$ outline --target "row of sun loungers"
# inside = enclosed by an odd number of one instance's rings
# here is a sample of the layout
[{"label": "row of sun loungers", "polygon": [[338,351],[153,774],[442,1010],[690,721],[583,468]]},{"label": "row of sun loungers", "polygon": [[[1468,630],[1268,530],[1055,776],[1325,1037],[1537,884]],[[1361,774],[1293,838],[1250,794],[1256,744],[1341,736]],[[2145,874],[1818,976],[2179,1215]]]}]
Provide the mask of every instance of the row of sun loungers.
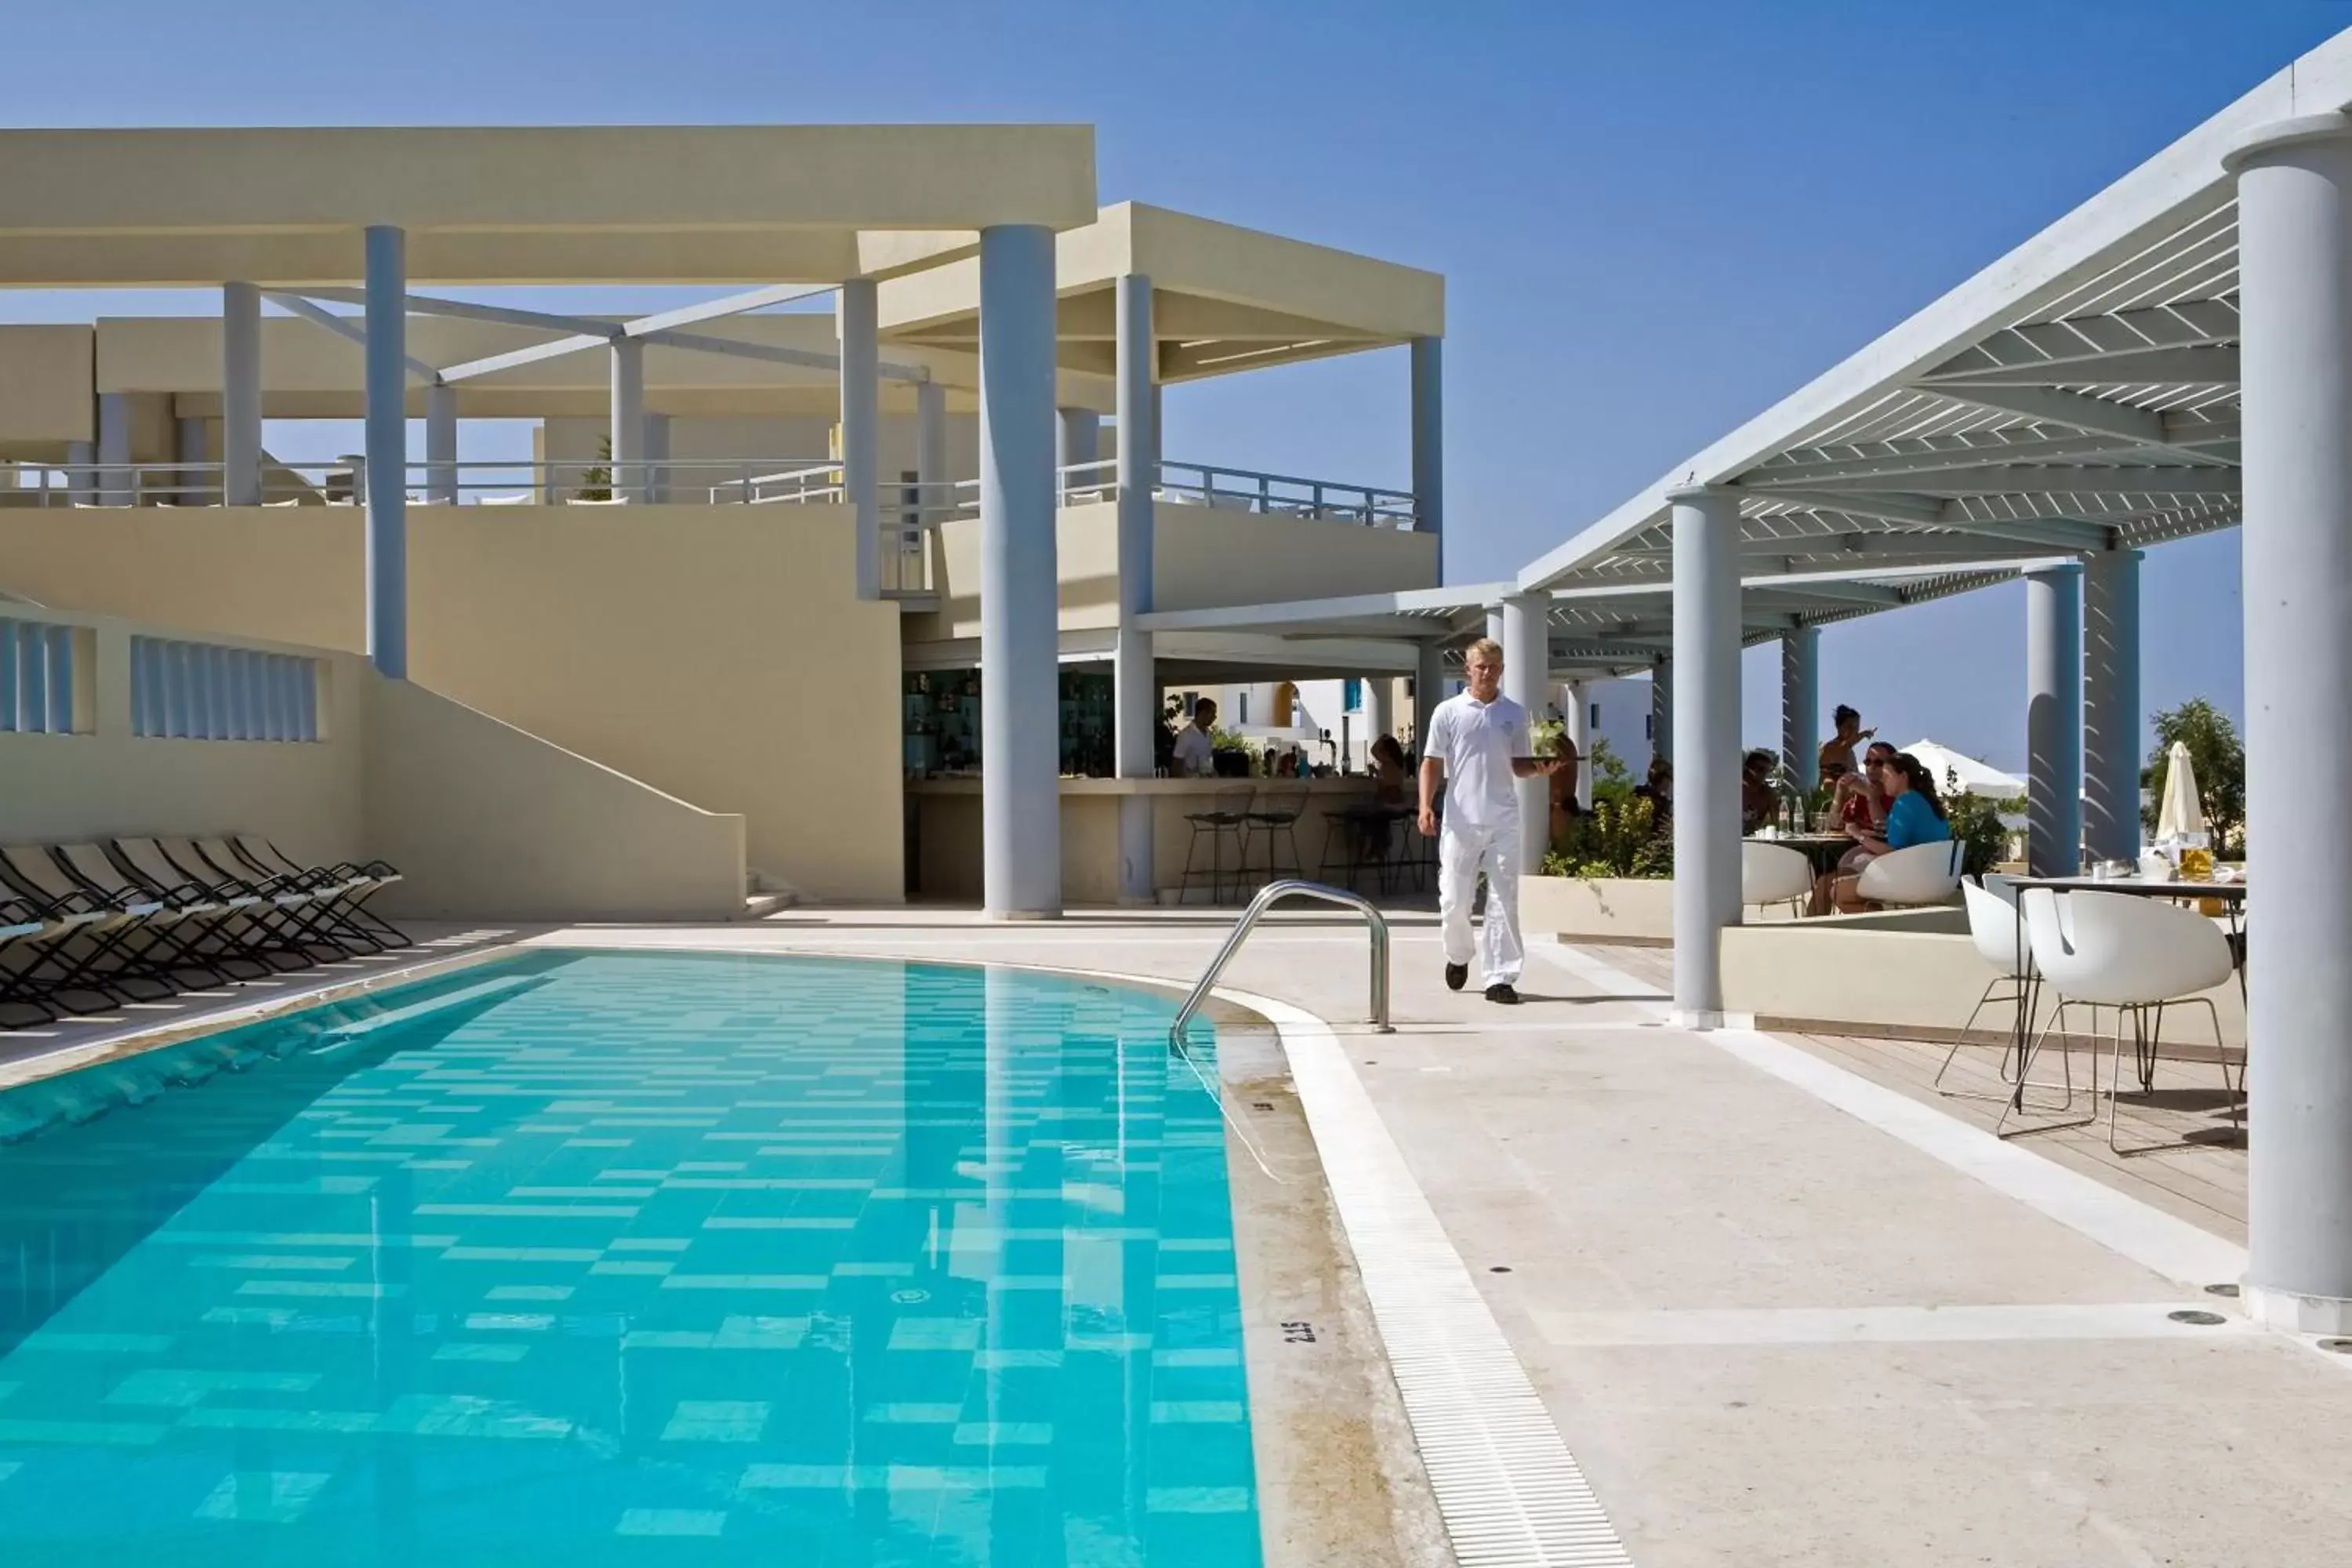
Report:
[{"label": "row of sun loungers", "polygon": [[364,906],[374,894],[401,879],[386,863],[306,866],[257,836],[206,837],[123,837],[64,845],[0,847],[0,1027],[87,1014],[410,945],[408,937]]}]

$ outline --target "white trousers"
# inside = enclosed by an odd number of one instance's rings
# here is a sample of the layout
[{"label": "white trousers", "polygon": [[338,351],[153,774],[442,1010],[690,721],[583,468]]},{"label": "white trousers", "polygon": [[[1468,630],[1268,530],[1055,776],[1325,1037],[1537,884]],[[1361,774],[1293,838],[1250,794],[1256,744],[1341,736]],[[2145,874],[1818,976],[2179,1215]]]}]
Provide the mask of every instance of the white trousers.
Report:
[{"label": "white trousers", "polygon": [[1461,824],[1449,815],[1442,826],[1439,848],[1439,897],[1445,958],[1448,964],[1469,964],[1474,953],[1471,912],[1479,871],[1485,870],[1488,889],[1483,925],[1483,985],[1518,983],[1525,951],[1518,927],[1517,896],[1520,868],[1520,828],[1516,819],[1492,826]]}]

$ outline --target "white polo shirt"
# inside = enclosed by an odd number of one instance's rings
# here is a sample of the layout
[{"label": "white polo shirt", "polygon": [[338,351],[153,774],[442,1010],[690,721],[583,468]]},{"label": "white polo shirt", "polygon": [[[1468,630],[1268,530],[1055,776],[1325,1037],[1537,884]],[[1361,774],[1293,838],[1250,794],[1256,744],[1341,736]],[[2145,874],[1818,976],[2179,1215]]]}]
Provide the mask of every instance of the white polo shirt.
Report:
[{"label": "white polo shirt", "polygon": [[1492,827],[1516,821],[1517,811],[1513,760],[1531,754],[1529,717],[1524,706],[1500,694],[1491,702],[1479,702],[1466,690],[1438,704],[1432,717],[1426,753],[1443,762],[1446,782],[1444,821],[1468,827]]},{"label": "white polo shirt", "polygon": [[1178,776],[1202,776],[1213,772],[1213,746],[1212,734],[1196,725],[1188,723],[1180,731],[1175,742],[1171,759]]}]

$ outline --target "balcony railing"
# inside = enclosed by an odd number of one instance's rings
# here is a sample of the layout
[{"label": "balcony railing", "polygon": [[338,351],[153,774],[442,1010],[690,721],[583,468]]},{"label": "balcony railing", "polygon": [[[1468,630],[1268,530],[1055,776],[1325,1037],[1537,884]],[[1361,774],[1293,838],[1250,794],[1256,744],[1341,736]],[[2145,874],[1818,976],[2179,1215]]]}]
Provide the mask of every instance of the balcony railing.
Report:
[{"label": "balcony railing", "polygon": [[[840,464],[828,460],[756,458],[665,458],[635,460],[408,463],[402,478],[411,500],[421,503],[448,494],[461,504],[621,504],[634,500],[752,504],[840,503],[846,498]],[[1165,460],[1158,466],[1152,495],[1164,503],[1411,530],[1417,516],[1412,493],[1339,481]],[[18,465],[14,489],[0,485],[0,504],[63,507],[222,504],[226,465],[211,462],[63,466]],[[363,504],[368,480],[364,461],[348,458],[326,462],[267,462],[260,485],[264,505]],[[978,514],[977,480],[885,483],[879,489],[883,511],[930,522]],[[1116,461],[1104,459],[1065,466],[1056,474],[1057,503],[1066,506],[1114,501],[1118,494]]]}]

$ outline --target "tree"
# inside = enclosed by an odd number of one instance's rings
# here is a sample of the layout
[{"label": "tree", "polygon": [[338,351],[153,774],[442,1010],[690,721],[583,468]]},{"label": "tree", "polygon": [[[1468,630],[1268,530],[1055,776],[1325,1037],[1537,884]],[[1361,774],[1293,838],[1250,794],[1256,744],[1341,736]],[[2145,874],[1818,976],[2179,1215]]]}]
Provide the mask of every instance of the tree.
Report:
[{"label": "tree", "polygon": [[2242,744],[2231,720],[2204,699],[2193,699],[2174,709],[2158,711],[2154,717],[2156,744],[2141,779],[2147,801],[2142,811],[2143,826],[2153,833],[2164,792],[2171,747],[2177,742],[2186,744],[2216,855],[2227,853],[2233,847],[2242,853],[2245,808],[2245,761]]},{"label": "tree", "polygon": [[583,500],[604,501],[613,500],[611,462],[612,447],[610,435],[599,436],[597,447],[598,464],[583,471],[577,499]]}]

